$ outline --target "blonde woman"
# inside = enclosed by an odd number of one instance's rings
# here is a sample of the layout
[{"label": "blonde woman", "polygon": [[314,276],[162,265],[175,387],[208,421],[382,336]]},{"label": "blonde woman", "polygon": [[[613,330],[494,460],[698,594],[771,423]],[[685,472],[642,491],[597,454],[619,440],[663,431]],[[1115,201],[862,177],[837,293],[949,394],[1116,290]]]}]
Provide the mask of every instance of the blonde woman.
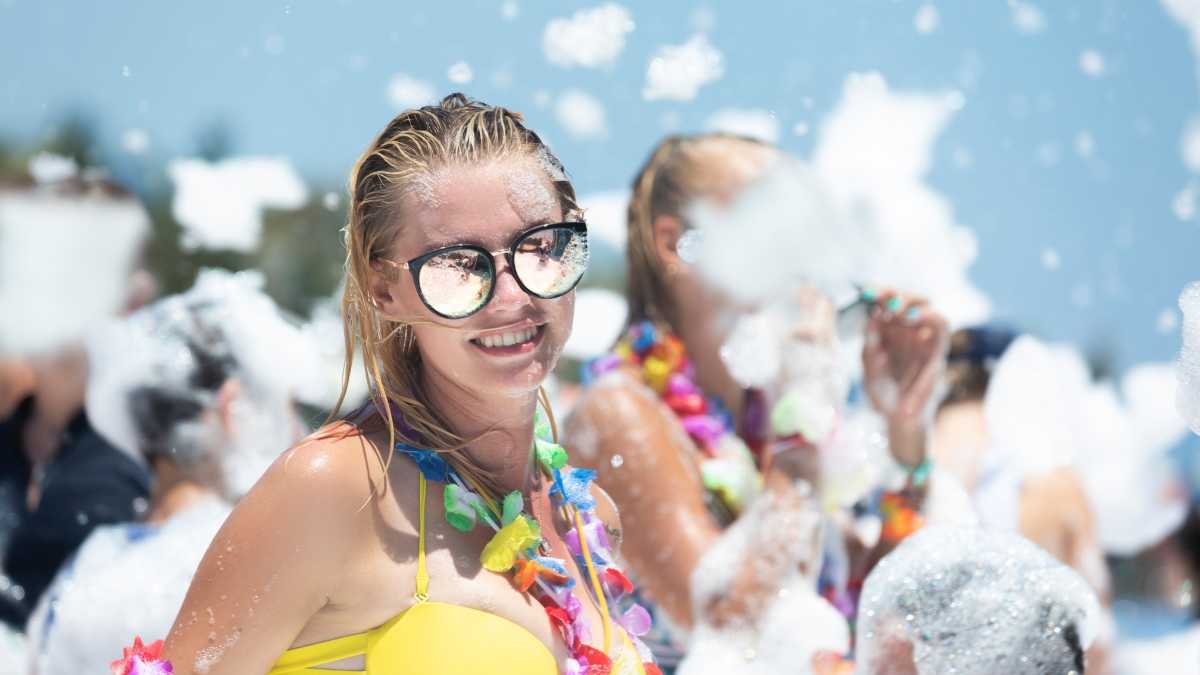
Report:
[{"label": "blonde woman", "polygon": [[[547,674],[597,672],[654,673],[635,637],[647,629],[641,608],[613,605],[628,589],[609,544],[621,530],[604,494],[588,484],[592,474],[571,467],[553,437],[552,418],[535,420],[541,382],[553,368],[572,325],[573,291],[587,264],[587,239],[573,190],[559,162],[517,113],[452,95],[437,104],[403,113],[390,122],[361,158],[352,173],[344,306],[347,342],[360,350],[372,385],[372,403],[284,454],[237,507],[206,553],[163,650],[178,675],[318,672]],[[139,646],[124,662],[151,661],[158,655]]]}]

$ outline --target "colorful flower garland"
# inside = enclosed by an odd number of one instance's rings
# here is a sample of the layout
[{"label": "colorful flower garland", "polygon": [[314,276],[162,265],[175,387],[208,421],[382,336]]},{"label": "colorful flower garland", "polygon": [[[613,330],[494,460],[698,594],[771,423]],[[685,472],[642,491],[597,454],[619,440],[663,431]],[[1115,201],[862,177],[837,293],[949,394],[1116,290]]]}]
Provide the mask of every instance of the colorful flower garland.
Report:
[{"label": "colorful flower garland", "polygon": [[606,373],[629,365],[639,372],[644,383],[660,395],[662,400],[678,417],[684,429],[702,452],[701,475],[705,487],[719,498],[723,506],[735,517],[761,490],[761,477],[751,448],[736,432],[730,416],[715,399],[707,399],[694,381],[694,369],[679,338],[658,328],[648,320],[630,327],[611,353],[593,360],[583,367],[583,380],[587,385]]},{"label": "colorful flower garland", "polygon": [[[497,531],[479,556],[483,567],[498,574],[511,574],[514,587],[537,598],[570,653],[562,671],[568,675],[662,675],[646,646],[638,639],[651,629],[650,615],[641,605],[627,602],[628,608],[619,615],[609,609],[633,593],[633,584],[617,565],[603,522],[595,514],[596,503],[589,488],[596,475],[595,471],[568,466],[567,450],[552,440],[552,429],[540,409],[535,419],[534,455],[539,467],[553,482],[550,495],[574,526],[566,533],[565,542],[580,569],[587,569],[595,599],[604,619],[604,650],[590,646],[591,632],[583,617],[583,605],[573,592],[574,580],[569,576],[565,561],[549,556],[536,519],[525,513],[521,493],[513,490],[498,505],[481,490],[473,489],[437,452],[401,443],[395,448],[412,458],[426,479],[444,483],[443,502],[448,524],[462,532],[471,532],[481,520]],[[622,647],[614,661],[611,623],[617,624]]]}]

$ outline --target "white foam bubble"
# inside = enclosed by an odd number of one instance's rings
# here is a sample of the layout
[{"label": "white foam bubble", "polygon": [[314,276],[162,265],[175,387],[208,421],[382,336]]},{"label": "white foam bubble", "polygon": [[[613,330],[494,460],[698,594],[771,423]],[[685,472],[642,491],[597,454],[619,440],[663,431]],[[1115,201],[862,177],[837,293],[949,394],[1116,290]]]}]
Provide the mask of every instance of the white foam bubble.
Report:
[{"label": "white foam bubble", "polygon": [[564,68],[580,67],[589,68],[611,67],[624,49],[627,35],[634,30],[635,24],[629,10],[620,4],[610,2],[595,7],[577,10],[570,18],[556,18],[549,21],[544,29],[542,46],[545,56],[551,63]]},{"label": "white foam bubble", "polygon": [[691,101],[695,98],[700,88],[721,78],[724,73],[723,56],[708,40],[704,34],[697,33],[682,45],[664,45],[657,50],[647,66],[645,86],[642,93],[645,100]]},{"label": "white foam bubble", "polygon": [[109,663],[138,634],[148,642],[167,636],[204,552],[230,511],[230,506],[215,499],[206,499],[176,515],[161,526],[147,530],[141,525],[104,526],[94,531],[80,549],[72,565],[66,568],[40,601],[29,626],[31,656],[36,658],[41,675],[69,675],[93,671],[98,663]]},{"label": "white foam bubble", "polygon": [[1047,345],[1029,336],[1021,336],[1009,348],[994,369],[984,406],[993,445],[999,459],[1016,467],[1019,475],[1039,474],[1061,466],[1073,466],[1083,481],[1097,519],[1100,544],[1109,552],[1126,556],[1154,544],[1178,526],[1186,512],[1186,499],[1180,490],[1167,453],[1186,431],[1182,421],[1169,412],[1175,391],[1170,364],[1148,363],[1131,368],[1121,382],[1120,393],[1112,383],[1093,383],[1084,358],[1069,345]]},{"label": "white foam bubble", "polygon": [[[1064,673],[1082,668],[1082,651],[1095,637],[1101,616],[1098,600],[1081,577],[1030,542],[1012,534],[970,528],[927,526],[906,540],[875,567],[866,580],[861,597],[857,635],[856,672],[874,675],[892,672],[913,672],[923,675],[950,673],[1011,673],[1015,675],[1038,675],[1049,672]],[[911,661],[914,670],[892,670]]]},{"label": "white foam bubble", "polygon": [[[846,78],[841,99],[823,123],[812,161],[817,172],[833,194],[843,214],[841,222],[858,232],[863,250],[853,275],[858,281],[887,285],[924,296],[955,326],[985,321],[990,311],[988,300],[967,275],[977,253],[977,241],[972,231],[956,222],[951,202],[927,183],[935,142],[961,104],[961,94],[893,91],[879,73],[854,73]],[[818,244],[815,250],[827,255],[834,249]]]},{"label": "white foam bubble", "polygon": [[573,138],[584,140],[600,139],[607,135],[606,115],[604,107],[600,100],[588,93],[577,89],[569,89],[561,94],[555,106],[555,114],[558,121]]},{"label": "white foam bubble", "polygon": [[397,73],[389,80],[386,91],[387,97],[395,109],[402,110],[414,108],[433,103],[436,99],[436,90],[432,84],[404,73]]},{"label": "white foam bubble", "polygon": [[1182,333],[1182,346],[1177,366],[1178,380],[1177,405],[1180,413],[1195,433],[1200,434],[1200,282],[1194,282],[1183,291],[1179,299],[1179,306],[1183,314]]}]

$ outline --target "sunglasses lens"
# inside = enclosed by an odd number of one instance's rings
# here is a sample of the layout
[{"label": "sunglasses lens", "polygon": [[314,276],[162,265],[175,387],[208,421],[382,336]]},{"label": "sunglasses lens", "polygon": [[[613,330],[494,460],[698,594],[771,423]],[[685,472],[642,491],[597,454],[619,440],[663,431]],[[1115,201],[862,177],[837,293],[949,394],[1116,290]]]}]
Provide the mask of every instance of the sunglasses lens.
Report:
[{"label": "sunglasses lens", "polygon": [[449,318],[462,318],[478,310],[488,298],[494,279],[494,269],[490,257],[472,249],[452,249],[426,260],[419,270],[419,288],[426,303],[437,312]]},{"label": "sunglasses lens", "polygon": [[586,270],[589,258],[587,235],[571,227],[561,226],[536,231],[527,235],[519,241],[513,251],[513,256],[516,274],[529,292],[544,298],[553,298],[570,291],[578,282]]}]

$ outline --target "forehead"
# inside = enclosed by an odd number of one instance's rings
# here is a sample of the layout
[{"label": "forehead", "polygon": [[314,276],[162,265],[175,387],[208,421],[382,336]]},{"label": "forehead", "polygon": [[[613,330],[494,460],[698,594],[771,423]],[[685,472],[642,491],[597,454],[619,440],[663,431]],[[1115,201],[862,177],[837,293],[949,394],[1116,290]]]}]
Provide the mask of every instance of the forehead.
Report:
[{"label": "forehead", "polygon": [[548,176],[536,161],[529,158],[508,158],[470,165],[458,165],[441,168],[416,180],[403,198],[397,245],[402,255],[411,257],[436,247],[458,243],[471,243],[497,248],[505,246],[514,235],[530,226],[559,221],[562,215],[555,190]]}]

